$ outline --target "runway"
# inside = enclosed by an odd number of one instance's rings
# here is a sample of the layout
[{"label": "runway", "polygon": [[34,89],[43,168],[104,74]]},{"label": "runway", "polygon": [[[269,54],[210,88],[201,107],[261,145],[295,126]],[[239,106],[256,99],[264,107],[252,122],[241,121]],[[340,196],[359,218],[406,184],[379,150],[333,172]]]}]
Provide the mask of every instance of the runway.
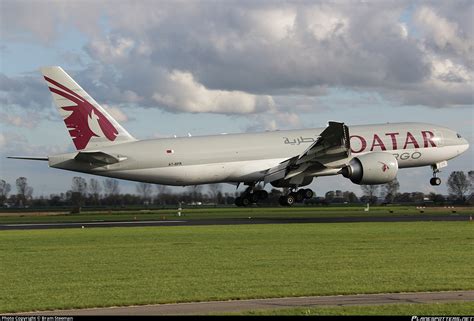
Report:
[{"label": "runway", "polygon": [[459,215],[414,215],[412,216],[377,216],[337,217],[298,218],[251,218],[207,219],[191,219],[144,221],[111,221],[75,222],[49,223],[36,223],[14,224],[0,224],[0,230],[26,230],[49,229],[78,228],[94,228],[117,227],[134,227],[157,226],[188,226],[211,225],[230,225],[253,224],[290,224],[319,223],[340,223],[363,222],[406,222],[429,221],[468,221],[470,217]]},{"label": "runway", "polygon": [[474,301],[474,290],[467,291],[425,292],[403,293],[371,294],[328,296],[299,297],[222,301],[149,305],[139,306],[82,309],[48,311],[25,313],[20,315],[46,315],[63,316],[86,315],[205,315],[205,314],[241,312],[257,310],[268,310],[285,309],[301,307],[312,308],[320,306],[341,306],[372,305],[404,303],[416,304],[421,303],[436,303],[468,301]]}]

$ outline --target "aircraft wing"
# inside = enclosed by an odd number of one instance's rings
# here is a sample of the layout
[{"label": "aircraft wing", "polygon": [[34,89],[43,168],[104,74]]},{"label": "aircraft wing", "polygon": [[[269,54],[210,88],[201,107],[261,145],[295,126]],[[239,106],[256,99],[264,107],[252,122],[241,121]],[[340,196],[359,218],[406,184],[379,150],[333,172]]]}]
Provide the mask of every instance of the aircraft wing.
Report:
[{"label": "aircraft wing", "polygon": [[82,151],[78,152],[74,159],[78,161],[85,162],[97,165],[107,165],[117,163],[123,161],[127,159],[127,157],[118,155],[113,155],[100,151]]},{"label": "aircraft wing", "polygon": [[[286,160],[282,162],[278,165],[272,168],[268,169],[264,179],[264,184],[281,179],[291,179],[300,176],[300,180],[309,171],[321,170],[329,168],[340,168],[344,166],[347,160],[351,156],[349,134],[348,128],[344,123],[338,122],[329,122],[328,126],[319,136],[316,141],[312,144],[302,153]],[[295,179],[295,184],[298,184],[298,179]]]}]

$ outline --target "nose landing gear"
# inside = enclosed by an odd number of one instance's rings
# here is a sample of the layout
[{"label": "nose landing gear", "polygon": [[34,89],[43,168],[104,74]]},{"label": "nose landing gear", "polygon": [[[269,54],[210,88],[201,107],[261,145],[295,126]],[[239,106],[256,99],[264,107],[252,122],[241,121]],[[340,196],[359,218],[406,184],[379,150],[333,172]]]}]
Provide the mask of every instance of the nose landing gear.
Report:
[{"label": "nose landing gear", "polygon": [[439,186],[441,183],[441,179],[438,177],[437,176],[440,171],[437,165],[436,164],[431,166],[433,171],[433,176],[430,180],[430,184],[433,186]]},{"label": "nose landing gear", "polygon": [[441,183],[441,179],[438,177],[432,177],[430,180],[430,184],[433,186],[439,186]]}]

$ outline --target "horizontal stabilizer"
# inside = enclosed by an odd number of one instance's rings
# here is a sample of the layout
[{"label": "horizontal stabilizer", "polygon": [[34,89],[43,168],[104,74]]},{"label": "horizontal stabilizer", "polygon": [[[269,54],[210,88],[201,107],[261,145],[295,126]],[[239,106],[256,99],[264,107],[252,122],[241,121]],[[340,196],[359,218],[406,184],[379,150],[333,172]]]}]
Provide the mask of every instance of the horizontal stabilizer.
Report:
[{"label": "horizontal stabilizer", "polygon": [[113,155],[105,153],[101,151],[81,151],[75,156],[75,160],[94,164],[112,164],[117,163],[123,161],[127,159],[128,158],[120,155]]},{"label": "horizontal stabilizer", "polygon": [[30,160],[43,161],[47,161],[50,159],[47,157],[31,157],[15,156],[8,156],[7,158],[11,159],[15,159]]}]

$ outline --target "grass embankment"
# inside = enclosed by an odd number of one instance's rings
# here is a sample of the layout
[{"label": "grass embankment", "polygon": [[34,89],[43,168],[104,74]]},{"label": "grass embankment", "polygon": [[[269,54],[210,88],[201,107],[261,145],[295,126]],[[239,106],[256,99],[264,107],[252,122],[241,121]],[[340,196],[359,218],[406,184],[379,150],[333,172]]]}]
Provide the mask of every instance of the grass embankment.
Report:
[{"label": "grass embankment", "polygon": [[180,218],[188,220],[197,219],[215,219],[238,218],[280,218],[289,217],[296,218],[327,217],[336,216],[340,217],[375,216],[404,216],[427,215],[447,215],[468,216],[474,214],[474,207],[448,208],[430,208],[418,209],[413,206],[385,206],[371,207],[369,212],[364,212],[364,206],[330,206],[328,207],[296,207],[288,208],[284,207],[262,208],[257,207],[243,208],[185,208],[181,210],[182,217],[177,217],[178,209],[115,211],[108,211],[86,212],[77,214],[39,213],[0,213],[0,224],[35,223],[72,222],[115,221],[146,220],[167,220]]},{"label": "grass embankment", "polygon": [[415,223],[370,223],[302,224],[129,228],[4,231],[0,232],[0,312],[5,312],[193,301],[316,295],[474,289],[474,275],[471,270],[474,259],[474,224],[469,222],[419,222]]}]

